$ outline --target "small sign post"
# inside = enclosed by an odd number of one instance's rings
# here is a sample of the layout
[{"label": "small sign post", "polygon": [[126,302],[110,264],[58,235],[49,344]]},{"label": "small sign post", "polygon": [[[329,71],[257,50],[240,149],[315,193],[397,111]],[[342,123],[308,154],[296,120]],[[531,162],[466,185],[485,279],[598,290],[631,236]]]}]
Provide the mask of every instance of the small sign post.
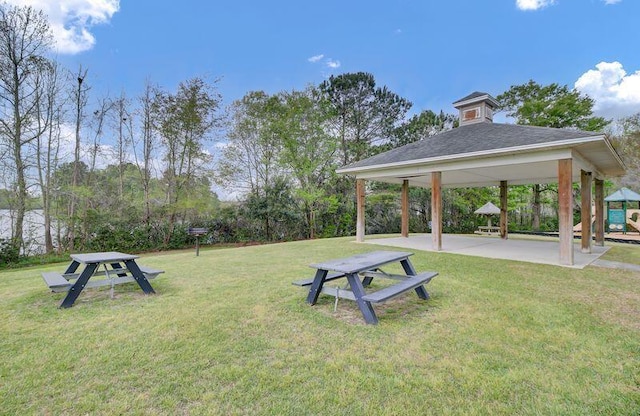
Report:
[{"label": "small sign post", "polygon": [[188,230],[188,234],[192,236],[195,236],[196,240],[196,256],[199,256],[199,237],[208,233],[208,229],[206,228],[200,228],[190,227]]}]

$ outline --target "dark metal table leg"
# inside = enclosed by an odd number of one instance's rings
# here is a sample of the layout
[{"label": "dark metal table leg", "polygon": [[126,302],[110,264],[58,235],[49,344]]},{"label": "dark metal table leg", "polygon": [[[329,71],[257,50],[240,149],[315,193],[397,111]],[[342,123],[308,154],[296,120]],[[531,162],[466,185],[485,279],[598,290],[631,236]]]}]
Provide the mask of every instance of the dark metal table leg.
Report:
[{"label": "dark metal table leg", "polygon": [[315,276],[307,297],[307,303],[314,305],[317,301],[319,295],[321,291],[326,277],[328,272],[327,270],[317,269]]},{"label": "dark metal table leg", "polygon": [[[373,277],[371,276],[367,276],[363,278],[362,283],[363,287],[367,287],[370,286],[371,282],[373,281]],[[381,269],[375,269],[372,271],[378,271]]]},{"label": "dark metal table leg", "polygon": [[145,294],[154,294],[155,292],[154,290],[144,275],[144,274],[134,260],[126,260],[125,263],[128,269],[132,274],[134,278],[138,284]]},{"label": "dark metal table leg", "polygon": [[[88,263],[78,278],[76,282],[72,285],[67,294],[67,295],[60,305],[60,308],[68,308],[72,306],[79,295],[84,288],[90,277],[93,275],[99,264],[100,263]],[[72,264],[67,270],[68,273],[73,273],[78,266],[73,267],[73,262]]]},{"label": "dark metal table leg", "polygon": [[[122,267],[122,265],[120,263],[116,262],[115,263],[111,263],[111,267],[114,269],[121,269]],[[116,275],[119,277],[123,277],[127,275],[126,273],[120,273]]]},{"label": "dark metal table leg", "polygon": [[[418,274],[408,259],[401,260],[401,264],[405,272],[409,276],[414,276]],[[422,285],[414,289],[419,298],[426,300],[429,300],[429,295],[424,286]]]},{"label": "dark metal table leg", "polygon": [[71,264],[69,265],[64,273],[65,274],[70,274],[74,273],[77,269],[79,267],[80,263],[74,260],[73,260]]},{"label": "dark metal table leg", "polygon": [[347,274],[347,278],[358,305],[362,313],[366,323],[371,324],[377,324],[378,320],[374,310],[370,302],[362,300],[362,297],[365,296],[365,292],[362,283],[359,278],[358,274]]}]

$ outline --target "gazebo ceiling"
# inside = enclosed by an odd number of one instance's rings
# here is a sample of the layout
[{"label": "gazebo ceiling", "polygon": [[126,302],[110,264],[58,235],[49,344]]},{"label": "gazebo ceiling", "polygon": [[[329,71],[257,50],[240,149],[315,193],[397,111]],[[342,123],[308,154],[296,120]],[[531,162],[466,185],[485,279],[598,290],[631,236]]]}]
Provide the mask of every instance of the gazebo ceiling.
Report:
[{"label": "gazebo ceiling", "polygon": [[460,127],[389,151],[338,169],[337,173],[354,175],[358,178],[393,183],[402,183],[406,178],[412,186],[430,186],[432,172],[442,172],[442,187],[481,187],[499,185],[500,181],[507,181],[510,185],[540,183],[555,183],[558,179],[558,159],[573,159],[572,173],[574,182],[579,180],[581,170],[592,172],[596,178],[614,177],[624,175],[624,165],[604,134],[571,130],[482,122]]}]

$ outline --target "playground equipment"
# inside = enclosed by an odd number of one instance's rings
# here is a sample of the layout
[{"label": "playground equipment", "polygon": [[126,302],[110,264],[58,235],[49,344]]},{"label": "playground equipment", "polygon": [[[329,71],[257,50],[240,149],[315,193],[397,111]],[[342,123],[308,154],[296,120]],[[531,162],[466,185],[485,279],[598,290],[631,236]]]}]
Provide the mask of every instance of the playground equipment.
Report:
[{"label": "playground equipment", "polygon": [[640,209],[627,209],[627,219],[626,224],[631,227],[636,231],[640,232]]},{"label": "playground equipment", "polygon": [[[593,230],[595,222],[596,217],[595,214],[595,206],[592,206],[591,213],[591,220],[590,225],[592,230]],[[582,232],[582,222],[580,222],[573,227],[573,231],[576,232]]]},{"label": "playground equipment", "polygon": [[[625,233],[631,229],[640,232],[640,195],[626,188],[622,188],[605,198],[607,205],[607,232],[620,232]],[[638,203],[638,209],[628,209],[628,203],[633,202]]]}]

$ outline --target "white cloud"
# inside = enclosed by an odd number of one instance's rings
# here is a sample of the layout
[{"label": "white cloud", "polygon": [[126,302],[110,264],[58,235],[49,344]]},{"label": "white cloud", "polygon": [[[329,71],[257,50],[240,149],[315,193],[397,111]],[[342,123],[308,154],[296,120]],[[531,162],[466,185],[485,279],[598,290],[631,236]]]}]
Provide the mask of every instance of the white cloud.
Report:
[{"label": "white cloud", "polygon": [[92,26],[99,24],[106,24],[119,9],[119,0],[7,0],[8,3],[19,6],[31,6],[46,13],[56,42],[56,50],[63,54],[76,54],[90,49],[95,45],[96,41],[90,30]]},{"label": "white cloud", "polygon": [[325,58],[325,54],[320,54],[311,57],[306,60],[309,62],[314,63],[318,63],[322,62],[323,66],[332,70],[339,68],[341,64],[339,60],[335,60],[331,58]]},{"label": "white cloud", "polygon": [[574,86],[579,91],[589,96],[595,100],[594,113],[600,116],[616,119],[634,114],[640,111],[640,70],[630,74],[625,71],[622,64],[617,62],[601,62],[596,65],[596,69],[589,70],[579,77]]},{"label": "white cloud", "polygon": [[318,62],[324,58],[324,55],[322,54],[318,54],[320,55],[316,55],[309,58],[308,59],[309,62],[314,63]]},{"label": "white cloud", "polygon": [[608,5],[616,4],[622,1],[623,0],[604,0],[604,2],[607,6]]},{"label": "white cloud", "polygon": [[516,5],[518,9],[527,11],[530,10],[537,10],[554,4],[556,0],[516,0]]}]

